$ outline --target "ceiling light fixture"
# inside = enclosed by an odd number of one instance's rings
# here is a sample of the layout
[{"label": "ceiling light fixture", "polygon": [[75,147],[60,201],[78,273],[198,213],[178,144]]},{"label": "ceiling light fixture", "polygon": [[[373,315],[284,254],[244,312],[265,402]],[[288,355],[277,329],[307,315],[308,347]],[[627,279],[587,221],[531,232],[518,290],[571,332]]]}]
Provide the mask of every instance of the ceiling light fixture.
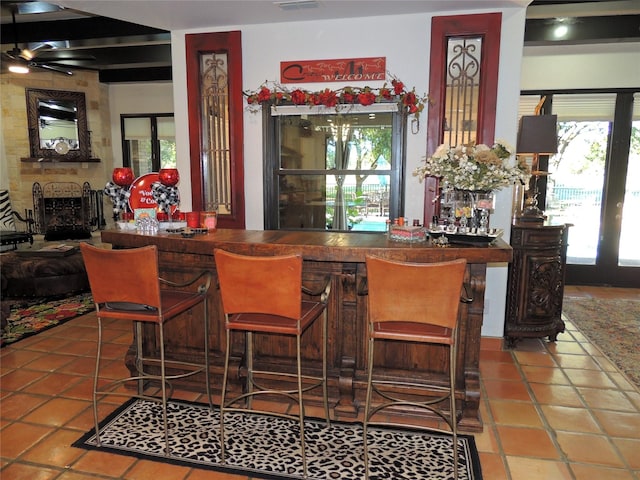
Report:
[{"label": "ceiling light fixture", "polygon": [[567,25],[560,25],[555,28],[553,33],[556,38],[563,38],[567,35],[568,31],[569,30]]},{"label": "ceiling light fixture", "polygon": [[317,0],[287,0],[283,1],[276,1],[272,3],[277,6],[283,10],[294,10],[312,8],[318,8],[319,4],[318,4]]},{"label": "ceiling light fixture", "polygon": [[29,73],[30,70],[27,66],[16,63],[9,65],[8,70],[13,73],[21,74],[25,74]]}]

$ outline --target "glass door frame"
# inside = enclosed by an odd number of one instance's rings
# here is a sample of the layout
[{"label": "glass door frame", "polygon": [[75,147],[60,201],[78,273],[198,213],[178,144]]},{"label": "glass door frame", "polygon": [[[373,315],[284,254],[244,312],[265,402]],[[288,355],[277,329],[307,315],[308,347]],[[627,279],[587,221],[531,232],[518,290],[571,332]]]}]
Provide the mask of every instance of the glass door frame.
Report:
[{"label": "glass door frame", "polygon": [[[566,90],[531,90],[521,91],[521,95],[538,95],[547,97],[544,107],[545,111],[553,114],[553,94],[616,93],[616,99],[614,117],[610,124],[610,131],[606,154],[600,219],[599,238],[595,264],[589,265],[567,263],[565,283],[571,285],[604,285],[617,287],[640,288],[640,267],[618,266],[618,252],[622,223],[622,207],[624,203],[632,127],[634,94],[640,92],[640,88],[627,88],[625,89],[588,89]],[[539,203],[543,211],[546,206],[546,178],[541,177]],[[540,170],[548,169],[548,157],[540,157]]]}]

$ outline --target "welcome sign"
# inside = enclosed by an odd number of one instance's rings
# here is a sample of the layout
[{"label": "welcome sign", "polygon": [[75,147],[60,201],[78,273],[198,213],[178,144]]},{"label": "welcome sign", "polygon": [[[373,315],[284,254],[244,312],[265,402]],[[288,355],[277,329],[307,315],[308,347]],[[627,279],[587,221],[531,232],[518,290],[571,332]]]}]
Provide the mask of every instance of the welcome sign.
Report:
[{"label": "welcome sign", "polygon": [[288,61],[280,63],[280,71],[281,83],[305,83],[328,82],[353,82],[386,80],[386,57],[368,57],[366,58]]}]

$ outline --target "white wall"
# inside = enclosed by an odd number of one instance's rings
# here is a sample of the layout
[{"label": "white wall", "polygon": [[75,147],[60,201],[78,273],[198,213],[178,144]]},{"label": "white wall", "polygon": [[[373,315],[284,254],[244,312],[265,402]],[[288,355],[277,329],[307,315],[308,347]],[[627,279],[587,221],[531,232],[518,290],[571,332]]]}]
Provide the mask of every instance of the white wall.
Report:
[{"label": "white wall", "polygon": [[522,67],[522,90],[551,89],[617,88],[639,87],[640,83],[640,42],[618,43],[564,46],[538,47],[524,47],[524,59]]},{"label": "white wall", "polygon": [[[254,90],[267,80],[279,80],[279,61],[292,60],[385,56],[388,71],[419,93],[428,93],[431,14],[421,14],[324,21],[263,25],[229,26],[218,31],[240,30],[242,34],[243,64],[243,90]],[[515,145],[517,130],[517,107],[520,88],[520,71],[525,15],[525,8],[503,9],[503,15],[496,129],[496,137]],[[244,119],[245,163],[246,227],[252,229],[263,229],[262,129],[261,116],[247,112]],[[189,155],[186,72],[184,58],[185,44],[184,35],[188,33],[203,33],[203,29],[172,33],[173,70],[178,168],[185,171],[189,169]],[[408,133],[407,144],[405,215],[410,218],[423,218],[423,187],[411,173],[426,152],[426,112],[422,112],[420,131],[415,135]],[[487,274],[486,301],[487,306],[482,331],[483,336],[502,336],[503,332],[507,271],[506,264],[492,265]],[[508,190],[498,192],[496,209],[491,225],[507,230],[510,224],[511,194]],[[305,89],[331,88],[332,84],[304,84]],[[181,178],[181,191],[190,192],[190,178]],[[183,197],[183,209],[190,208],[189,199]],[[466,13],[489,13],[486,10]],[[440,11],[439,15],[455,14]]]},{"label": "white wall", "polygon": [[114,167],[122,165],[123,161],[120,119],[120,114],[133,114],[170,113],[174,111],[173,92],[173,84],[169,82],[150,82],[148,83],[118,83],[109,85],[110,122]]}]

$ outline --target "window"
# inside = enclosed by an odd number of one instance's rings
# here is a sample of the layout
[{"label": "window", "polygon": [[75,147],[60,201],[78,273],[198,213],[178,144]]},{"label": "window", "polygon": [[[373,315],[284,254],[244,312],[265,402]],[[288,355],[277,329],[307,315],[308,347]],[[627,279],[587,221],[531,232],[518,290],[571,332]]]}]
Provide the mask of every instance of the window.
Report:
[{"label": "window", "polygon": [[338,113],[333,109],[286,106],[272,107],[264,110],[265,138],[268,143],[265,170],[265,229],[301,229],[351,231],[385,231],[387,219],[400,217],[402,210],[405,132],[406,117],[399,113],[396,102],[363,107],[355,106],[348,111]]},{"label": "window", "polygon": [[176,160],[175,128],[173,114],[147,114],[143,115],[135,114],[121,115],[121,127],[123,147],[123,165],[133,169],[135,176],[139,176],[151,172],[157,172],[161,168],[176,168]]}]

